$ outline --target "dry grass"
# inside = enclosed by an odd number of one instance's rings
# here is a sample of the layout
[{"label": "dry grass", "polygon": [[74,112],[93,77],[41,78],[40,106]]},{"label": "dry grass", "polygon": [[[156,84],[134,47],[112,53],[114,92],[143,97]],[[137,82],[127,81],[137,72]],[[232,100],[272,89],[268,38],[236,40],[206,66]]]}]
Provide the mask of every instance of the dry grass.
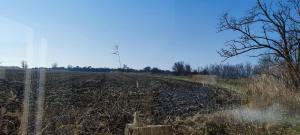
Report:
[{"label": "dry grass", "polygon": [[254,122],[250,122],[241,121],[234,119],[234,116],[225,112],[218,112],[211,114],[201,115],[199,114],[192,117],[184,118],[183,119],[177,118],[173,123],[173,129],[176,135],[238,135],[236,134],[244,135],[257,135],[274,134],[278,135],[287,134],[300,134],[294,129],[285,127],[279,124],[274,123],[262,122],[264,123]]},{"label": "dry grass", "polygon": [[[300,107],[300,94],[292,92],[292,90],[285,86],[281,81],[269,76],[263,75],[247,80],[242,80],[243,83],[237,87],[240,91],[240,92],[247,101],[246,110],[239,109],[235,110],[228,110],[217,112],[210,114],[198,114],[194,116],[185,118],[178,118],[172,122],[173,128],[176,134],[181,135],[203,135],[201,134],[210,135],[220,135],[227,134],[231,135],[240,134],[246,135],[261,134],[279,134],[277,135],[286,134],[300,134],[300,121],[299,117],[300,112],[298,108]],[[273,113],[278,114],[282,113],[275,110],[269,109],[267,108],[275,104],[279,104],[285,111],[289,117],[275,118],[273,117],[279,117],[276,115],[273,116]],[[260,117],[253,120],[248,120],[246,115],[254,115],[249,118]],[[245,113],[240,116],[236,116],[240,113]],[[268,119],[275,119],[279,121],[273,121]]]},{"label": "dry grass", "polygon": [[217,76],[215,75],[192,75],[191,80],[195,82],[199,82],[205,84],[216,85],[217,81]]},{"label": "dry grass", "polygon": [[258,107],[263,106],[270,105],[268,104],[278,103],[286,107],[290,110],[294,112],[300,112],[299,107],[300,109],[300,93],[296,93],[286,86],[281,81],[269,76],[263,75],[261,76],[260,76],[250,80],[249,84],[245,87],[247,96],[248,98],[249,104],[253,106],[258,106]]}]

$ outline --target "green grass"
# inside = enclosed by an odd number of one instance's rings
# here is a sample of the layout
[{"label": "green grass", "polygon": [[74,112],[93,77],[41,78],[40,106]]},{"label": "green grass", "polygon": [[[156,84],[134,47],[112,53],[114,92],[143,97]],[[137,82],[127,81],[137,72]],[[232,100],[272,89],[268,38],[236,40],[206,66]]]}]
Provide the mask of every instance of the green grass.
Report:
[{"label": "green grass", "polygon": [[245,88],[247,84],[247,80],[245,79],[218,79],[217,82],[216,86],[217,85],[218,87],[225,88],[231,90],[232,90],[241,94],[245,94],[244,88]]},{"label": "green grass", "polygon": [[291,129],[295,130],[297,133],[300,133],[300,124],[299,124]]},{"label": "green grass", "polygon": [[173,79],[187,81],[192,81],[192,80],[191,76],[170,76],[167,78]]},{"label": "green grass", "polygon": [[[247,80],[245,79],[224,79],[218,78],[216,82],[216,86],[223,88],[224,88],[235,91],[235,92],[244,93],[243,89],[244,89],[247,83]],[[196,82],[192,80],[192,76],[161,76],[162,78],[173,79],[178,80],[185,81]]]},{"label": "green grass", "polygon": [[168,75],[161,75],[157,76],[157,77],[165,79],[172,79],[182,81],[184,81],[195,82],[193,81],[191,76],[182,76]]}]

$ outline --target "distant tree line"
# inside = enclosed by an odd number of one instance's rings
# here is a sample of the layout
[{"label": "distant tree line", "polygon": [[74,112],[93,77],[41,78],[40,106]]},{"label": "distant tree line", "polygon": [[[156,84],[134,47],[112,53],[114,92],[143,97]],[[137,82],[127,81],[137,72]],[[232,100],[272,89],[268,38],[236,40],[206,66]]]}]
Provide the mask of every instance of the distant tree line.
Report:
[{"label": "distant tree line", "polygon": [[186,64],[182,61],[174,63],[173,68],[172,66],[173,72],[171,72],[175,75],[191,75],[195,74],[208,75],[215,75],[221,78],[227,79],[231,79],[246,78],[259,74],[266,74],[269,68],[268,62],[269,63],[267,59],[260,59],[257,65],[253,65],[249,63],[243,64],[214,64],[202,67],[200,67],[196,70],[193,70],[189,64]]},{"label": "distant tree line", "polygon": [[[59,67],[57,63],[52,64],[52,68],[46,68],[49,70],[61,70],[79,72],[125,72],[138,73],[161,74],[167,74],[171,75],[184,76],[197,74],[204,75],[215,75],[221,78],[227,79],[231,79],[246,78],[259,74],[268,74],[273,73],[271,61],[268,57],[263,57],[265,58],[260,59],[257,65],[253,65],[249,63],[243,64],[234,64],[236,65],[228,64],[214,64],[199,68],[197,70],[193,69],[192,69],[191,65],[187,64],[183,61],[175,62],[173,66],[172,67],[172,71],[168,70],[163,70],[156,67],[152,67],[148,66],[142,69],[135,69],[131,68],[126,65],[123,66],[123,68],[95,68],[91,66],[84,66],[84,67],[68,65],[67,67]],[[21,67],[25,70],[28,66],[26,61],[21,61]],[[35,69],[39,69],[37,68],[32,68]]]},{"label": "distant tree line", "polygon": [[173,67],[172,68],[174,74],[177,75],[186,75],[197,74],[198,72],[196,70],[192,71],[191,65],[187,64],[186,64],[182,61],[174,63]]},{"label": "distant tree line", "polygon": [[86,72],[126,72],[139,73],[143,73],[160,74],[171,74],[173,73],[169,70],[163,70],[156,67],[152,67],[148,66],[143,69],[135,69],[131,68],[126,65],[123,65],[123,68],[95,68],[91,66],[84,66],[84,67],[68,65],[65,69],[65,67],[59,67],[55,62],[50,69],[49,67],[50,70],[65,70],[69,71]]},{"label": "distant tree line", "polygon": [[237,64],[233,65],[227,64],[215,64],[204,67],[200,72],[200,74],[207,75],[216,75],[222,78],[229,79],[247,78],[260,73],[260,70],[258,65],[254,66],[249,63],[245,64]]},{"label": "distant tree line", "polygon": [[66,70],[71,71],[86,72],[110,72],[114,70],[115,69],[109,68],[94,68],[90,66],[84,67],[74,66],[76,67],[69,66],[68,65],[66,69],[64,67],[52,68],[58,70],[58,69],[62,69]]},{"label": "distant tree line", "polygon": [[139,71],[142,72],[155,74],[160,73],[169,74],[173,73],[169,70],[163,70],[156,67],[152,67],[152,68],[149,66],[148,66],[143,69]]}]

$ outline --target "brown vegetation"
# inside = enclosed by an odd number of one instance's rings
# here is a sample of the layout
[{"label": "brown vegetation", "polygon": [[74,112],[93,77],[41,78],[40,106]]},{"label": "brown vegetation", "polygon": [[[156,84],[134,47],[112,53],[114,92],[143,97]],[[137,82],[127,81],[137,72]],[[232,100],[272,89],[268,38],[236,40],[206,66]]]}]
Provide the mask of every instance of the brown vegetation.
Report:
[{"label": "brown vegetation", "polygon": [[[41,130],[42,134],[123,134],[125,125],[133,121],[132,114],[137,111],[141,112],[141,119],[146,124],[164,124],[163,120],[171,121],[176,117],[186,117],[191,116],[197,113],[204,113],[213,112],[230,106],[239,104],[238,97],[227,90],[211,86],[207,86],[201,84],[140,74],[110,73],[83,73],[77,72],[55,71],[50,70],[46,72],[45,93],[45,99],[44,112]],[[17,112],[22,113],[21,105],[22,106],[24,86],[24,70],[7,70],[3,79],[0,80],[2,84],[0,88],[4,93],[0,94],[5,100],[0,104],[1,108],[8,110],[11,107],[10,112]],[[32,70],[30,85],[29,112],[27,132],[32,133],[37,132],[35,126],[37,106],[36,100],[39,89],[39,70]],[[1,126],[8,130],[0,130],[4,134],[12,133],[16,134],[20,124],[22,115],[17,115],[8,119],[7,115],[1,115],[2,121]],[[10,95],[10,91],[13,91],[14,95]]]},{"label": "brown vegetation", "polygon": [[[247,109],[242,111],[234,109],[233,110],[229,109],[230,110],[221,111],[209,114],[198,114],[191,117],[183,118],[178,117],[173,123],[173,127],[176,134],[188,135],[192,134],[199,135],[205,134],[212,135],[218,134],[222,135],[227,134],[242,134],[246,135],[259,134],[279,134],[277,135],[286,134],[299,134],[300,121],[299,117],[300,113],[300,95],[292,92],[283,84],[283,82],[271,76],[262,75],[251,79],[242,80],[247,83],[243,83],[242,87],[239,87],[240,93],[247,100],[247,104],[244,105]],[[287,117],[279,118],[273,118],[277,116],[266,117],[278,120],[279,121],[273,121],[268,119],[264,120],[256,119],[247,121],[246,115],[252,115],[253,113],[260,112],[256,114],[263,115],[272,115],[265,110],[275,104],[279,104],[284,111],[281,113]],[[241,117],[235,116],[239,113],[243,113],[245,111],[246,114]],[[276,111],[282,111],[280,110],[273,110]],[[274,112],[276,113],[280,113],[282,112]]]}]

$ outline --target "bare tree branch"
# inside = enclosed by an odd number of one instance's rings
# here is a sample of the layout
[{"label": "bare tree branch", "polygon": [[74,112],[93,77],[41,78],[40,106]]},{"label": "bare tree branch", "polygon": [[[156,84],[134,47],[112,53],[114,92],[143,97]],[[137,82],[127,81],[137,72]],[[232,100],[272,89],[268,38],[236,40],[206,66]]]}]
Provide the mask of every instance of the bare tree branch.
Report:
[{"label": "bare tree branch", "polygon": [[221,17],[219,27],[218,26],[219,32],[230,30],[240,33],[241,35],[238,39],[227,41],[226,44],[227,48],[224,48],[217,52],[226,60],[232,57],[240,55],[240,54],[249,53],[256,50],[262,50],[260,54],[256,55],[253,55],[253,57],[257,57],[264,56],[268,55],[276,58],[278,63],[284,63],[290,77],[293,81],[295,86],[300,87],[300,38],[299,34],[300,30],[300,0],[294,0],[284,1],[282,0],[276,1],[276,5],[272,3],[267,4],[261,1],[262,0],[257,0],[256,6],[251,9],[244,17],[240,18],[235,18],[230,16],[227,12]]}]

